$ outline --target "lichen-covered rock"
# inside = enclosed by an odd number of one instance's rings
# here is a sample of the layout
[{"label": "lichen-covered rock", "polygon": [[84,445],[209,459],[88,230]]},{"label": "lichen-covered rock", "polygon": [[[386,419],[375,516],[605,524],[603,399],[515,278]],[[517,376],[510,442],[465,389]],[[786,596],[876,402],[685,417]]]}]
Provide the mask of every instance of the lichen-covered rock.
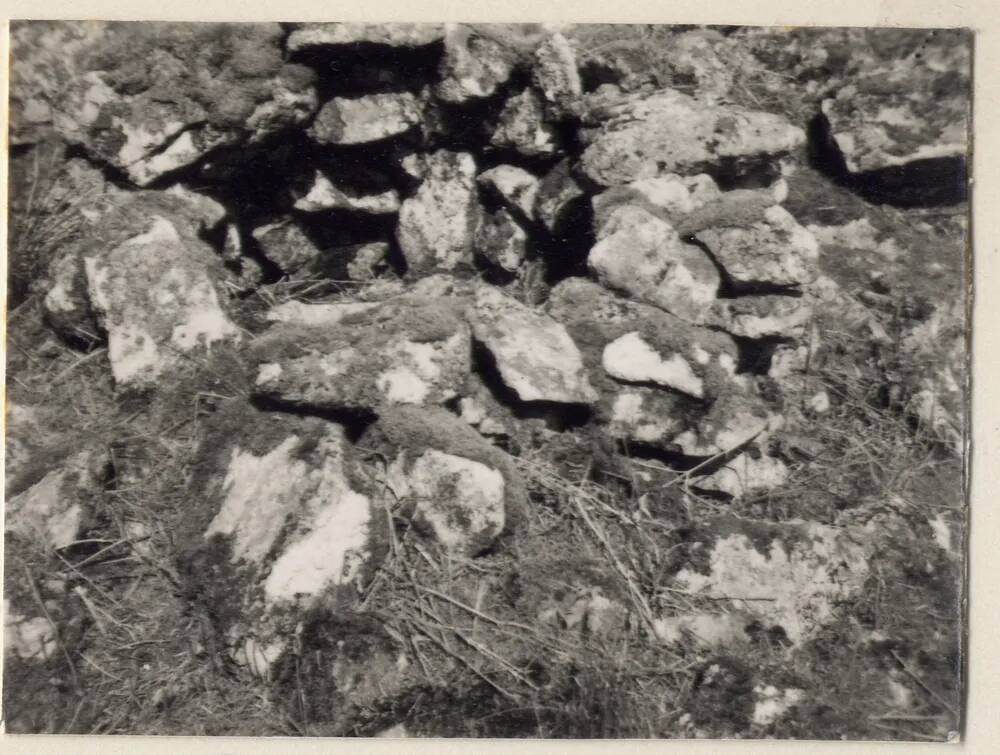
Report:
[{"label": "lichen-covered rock", "polygon": [[970,39],[963,30],[955,30],[951,39],[921,46],[905,57],[886,62],[854,77],[833,96],[822,103],[822,110],[829,122],[829,130],[848,170],[853,173],[879,170],[931,158],[965,158],[969,147],[971,59]]},{"label": "lichen-covered rock", "polygon": [[533,82],[542,94],[545,100],[553,106],[556,113],[561,114],[571,112],[573,106],[583,91],[574,51],[568,40],[561,33],[555,33],[537,48],[532,73]]},{"label": "lichen-covered rock", "polygon": [[489,350],[505,383],[524,401],[547,401],[567,403],[594,403],[598,396],[589,381],[579,351],[563,325],[502,293],[499,289],[484,285],[476,291],[475,304],[469,313],[474,337]]},{"label": "lichen-covered rock", "polygon": [[511,458],[480,435],[462,420],[444,409],[398,405],[385,407],[361,440],[365,447],[375,449],[387,459],[386,480],[402,501],[412,504],[415,523],[447,550],[467,556],[477,555],[490,547],[500,534],[513,530],[523,516],[527,501],[525,485]]},{"label": "lichen-covered rock", "polygon": [[528,235],[506,210],[502,209],[495,214],[485,215],[476,235],[476,252],[492,266],[508,272],[516,272],[523,262],[527,251]]},{"label": "lichen-covered rock", "polygon": [[722,194],[713,179],[706,174],[682,177],[674,173],[635,180],[622,186],[610,188],[592,198],[595,233],[600,237],[604,225],[610,218],[617,207],[628,204],[637,205],[673,224],[702,207],[718,199]]},{"label": "lichen-covered rock", "polygon": [[708,410],[685,430],[672,438],[670,442],[684,454],[693,457],[711,457],[727,454],[762,436],[766,433],[779,428],[783,422],[783,417],[772,412],[764,403],[762,399],[747,388],[735,388],[716,399]]},{"label": "lichen-covered rock", "polygon": [[445,103],[461,103],[486,97],[495,93],[500,85],[507,81],[513,71],[516,60],[516,52],[496,39],[482,34],[468,26],[460,24],[447,24],[445,38],[445,53],[441,63],[440,80],[435,87],[435,95]]},{"label": "lichen-covered rock", "polygon": [[347,272],[350,279],[354,281],[369,281],[377,278],[389,269],[389,260],[390,248],[388,242],[372,242],[361,245],[357,248],[353,257],[347,266]]},{"label": "lichen-covered rock", "polygon": [[257,367],[256,394],[291,405],[327,409],[373,410],[383,404],[440,404],[457,396],[470,370],[469,329],[461,317],[461,302],[446,298],[435,300],[403,297],[339,317],[336,329],[323,324],[282,323],[270,330],[254,343],[250,353]]},{"label": "lichen-covered rock", "polygon": [[583,196],[584,191],[571,173],[571,163],[569,159],[565,159],[552,168],[541,180],[535,198],[533,216],[543,223],[550,232],[554,232],[564,221],[566,212],[575,200]]},{"label": "lichen-covered rock", "polygon": [[310,326],[332,326],[337,325],[348,316],[360,314],[378,307],[378,302],[305,303],[291,300],[270,308],[266,314],[266,319],[273,322],[286,323]]},{"label": "lichen-covered rock", "polygon": [[693,484],[697,487],[705,490],[724,493],[737,498],[756,492],[770,490],[783,484],[788,477],[789,471],[785,464],[779,459],[764,455],[752,455],[745,451],[710,474],[699,477]]},{"label": "lichen-covered rock", "polygon": [[321,212],[331,210],[340,210],[355,211],[368,214],[384,214],[397,212],[401,204],[397,190],[390,189],[374,194],[360,194],[346,188],[338,186],[320,171],[316,171],[313,181],[307,192],[295,200],[294,208],[304,212]]},{"label": "lichen-covered rock", "polygon": [[685,243],[670,224],[639,207],[627,205],[616,208],[602,228],[602,234],[588,255],[588,265],[603,285],[627,293],[639,301],[657,306],[691,322],[703,322],[716,299],[720,284],[720,276],[712,260],[698,247]]},{"label": "lichen-covered rock", "polygon": [[94,517],[107,465],[107,457],[95,451],[85,450],[71,456],[29,488],[7,500],[5,525],[7,531],[35,545],[54,550],[65,548],[77,541],[88,521]]},{"label": "lichen-covered rock", "polygon": [[282,62],[280,46],[282,31],[278,24],[180,24],[110,23],[100,49],[86,60],[85,72],[74,78],[61,95],[53,113],[54,127],[65,140],[82,146],[92,156],[126,173],[133,182],[143,187],[170,173],[193,164],[218,147],[258,141],[274,132],[303,124],[318,107],[310,69]]},{"label": "lichen-covered rock", "polygon": [[741,165],[758,163],[789,152],[805,143],[805,132],[778,115],[749,110],[736,106],[701,101],[674,90],[663,90],[653,94],[610,97],[591,96],[584,120],[583,136],[587,146],[581,158],[581,168],[590,179],[603,186],[616,186],[663,172],[691,175],[724,163]]},{"label": "lichen-covered rock", "polygon": [[501,165],[485,171],[477,176],[477,182],[500,199],[509,210],[518,214],[522,220],[529,221],[535,219],[535,204],[540,185],[539,179],[524,169],[509,165]]},{"label": "lichen-covered rock", "polygon": [[816,275],[816,265],[819,255],[819,245],[814,236],[804,228],[781,205],[771,205],[755,221],[741,220],[722,223],[698,231],[693,235],[705,245],[725,270],[732,282],[738,286],[750,286],[762,284],[791,287],[809,283]]},{"label": "lichen-covered rock", "polygon": [[753,339],[772,337],[795,337],[801,335],[813,315],[813,308],[808,300],[804,297],[773,295],[750,295],[729,299],[719,299],[713,303],[705,319],[706,323],[720,328],[733,335]]},{"label": "lichen-covered rock", "polygon": [[337,97],[323,105],[309,130],[309,134],[320,144],[349,145],[375,142],[405,133],[422,121],[422,109],[415,96],[407,92],[371,94],[356,98]]},{"label": "lichen-covered rock", "polygon": [[427,172],[416,194],[403,202],[400,210],[397,239],[411,273],[416,274],[440,270],[452,270],[461,266],[471,266],[475,231],[479,223],[481,211],[476,192],[474,158],[469,154],[440,150],[427,157]]},{"label": "lichen-covered rock", "polygon": [[285,273],[294,273],[320,257],[321,252],[298,224],[291,218],[285,218],[276,222],[270,223],[254,228],[251,233],[263,255]]},{"label": "lichen-covered rock", "polygon": [[144,232],[113,248],[82,255],[91,305],[108,338],[108,353],[115,382],[122,387],[150,388],[155,386],[160,376],[181,362],[185,353],[210,350],[214,343],[240,341],[240,333],[225,311],[216,287],[221,275],[212,250],[202,242],[182,236],[175,223],[162,216],[153,216]]},{"label": "lichen-covered rock", "polygon": [[755,616],[767,627],[780,627],[794,645],[801,645],[826,624],[835,619],[838,606],[861,593],[869,571],[870,537],[864,530],[838,528],[812,523],[767,523],[722,516],[705,526],[706,563],[685,567],[674,576],[674,584],[693,593],[725,600]]},{"label": "lichen-covered rock", "polygon": [[491,144],[497,147],[512,149],[528,156],[550,155],[558,150],[557,136],[553,128],[544,122],[544,110],[539,96],[531,89],[526,90],[508,100],[500,114],[498,124],[491,137]]},{"label": "lichen-covered rock", "polygon": [[298,24],[289,36],[286,44],[289,51],[294,52],[314,47],[348,45],[362,43],[395,47],[420,47],[443,41],[445,33],[444,25],[433,23],[373,23],[321,22]]}]

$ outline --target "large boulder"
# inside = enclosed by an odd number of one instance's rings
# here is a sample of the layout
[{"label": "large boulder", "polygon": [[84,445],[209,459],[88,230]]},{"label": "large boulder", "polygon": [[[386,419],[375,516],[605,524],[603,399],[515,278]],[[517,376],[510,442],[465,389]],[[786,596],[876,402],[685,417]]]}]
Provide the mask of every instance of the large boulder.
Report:
[{"label": "large boulder", "polygon": [[469,154],[440,150],[426,157],[426,175],[415,195],[405,200],[400,209],[397,239],[411,273],[417,274],[472,265],[473,244],[481,213],[476,191],[474,158]]},{"label": "large boulder", "polygon": [[418,101],[412,94],[405,92],[368,94],[357,98],[336,97],[322,106],[308,132],[319,144],[352,145],[375,142],[405,133],[422,121],[422,110]]},{"label": "large boulder", "polygon": [[617,186],[661,172],[691,175],[719,165],[747,166],[771,160],[804,144],[805,132],[778,115],[746,109],[738,106],[699,100],[677,91],[669,89],[646,95],[608,96],[598,92],[591,96],[584,117],[583,137],[587,145],[580,162],[583,172],[593,181],[604,186]]},{"label": "large boulder", "polygon": [[601,236],[588,254],[588,265],[600,282],[610,288],[622,291],[642,302],[654,305],[692,322],[704,322],[708,312],[715,301],[720,288],[720,275],[711,258],[701,249],[685,242],[670,224],[638,206],[625,205],[616,208],[602,228]]},{"label": "large boulder", "polygon": [[91,156],[125,173],[135,183],[143,187],[170,173],[194,164],[216,148],[258,141],[282,129],[302,125],[318,107],[311,70],[283,62],[281,50],[282,29],[278,24],[179,24],[111,23],[99,51],[86,59],[82,73],[72,80],[54,106],[53,123],[63,139],[83,147]]},{"label": "large boulder", "polygon": [[476,291],[475,302],[469,313],[473,335],[493,356],[502,379],[522,401],[545,401],[567,403],[592,403],[597,400],[597,394],[588,379],[580,353],[565,327],[546,315],[523,304],[490,286],[483,286]]},{"label": "large boulder", "polygon": [[307,325],[289,322],[279,324],[254,341],[250,355],[257,368],[255,394],[290,405],[326,409],[371,410],[385,404],[439,404],[457,397],[470,369],[469,328],[461,317],[462,301],[453,298],[427,299],[416,297],[404,297],[339,317],[336,328],[323,323]]}]

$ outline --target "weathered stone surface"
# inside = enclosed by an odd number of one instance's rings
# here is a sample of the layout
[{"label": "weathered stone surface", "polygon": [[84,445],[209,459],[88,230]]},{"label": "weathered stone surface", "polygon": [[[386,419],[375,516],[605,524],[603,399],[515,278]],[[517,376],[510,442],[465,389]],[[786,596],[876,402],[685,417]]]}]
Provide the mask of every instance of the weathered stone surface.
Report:
[{"label": "weathered stone surface", "polygon": [[[373,409],[383,404],[438,404],[456,397],[470,370],[469,328],[460,317],[461,304],[454,299],[431,300],[401,297],[376,307],[357,310],[350,314],[337,314],[336,329],[324,324],[303,325],[285,322],[273,328],[254,342],[251,355],[257,367],[256,394],[293,405],[327,409]],[[307,314],[317,323],[318,312]]]},{"label": "weathered stone surface", "polygon": [[446,24],[445,53],[441,63],[440,80],[435,87],[435,96],[447,103],[461,103],[490,96],[511,76],[516,60],[515,51],[507,47],[497,40],[483,35],[463,24]]},{"label": "weathered stone surface", "polygon": [[276,222],[263,225],[253,229],[252,235],[264,256],[286,273],[293,273],[319,258],[321,252],[312,241],[292,218],[285,218]]},{"label": "weathered stone surface", "polygon": [[476,235],[476,252],[493,266],[508,272],[515,272],[524,261],[528,236],[506,210],[502,209],[495,214],[485,215]]},{"label": "weathered stone surface", "polygon": [[376,278],[388,269],[389,265],[388,261],[390,250],[389,244],[385,242],[373,242],[359,246],[353,258],[347,265],[348,276],[355,281],[369,281]]},{"label": "weathered stone surface", "polygon": [[55,105],[53,120],[56,129],[65,140],[83,146],[90,155],[126,173],[131,180],[142,187],[176,170],[194,164],[214,148],[257,140],[284,128],[300,125],[315,112],[317,103],[310,70],[283,63],[280,49],[281,29],[278,24],[164,24],[118,23],[109,25],[100,53],[88,59],[89,70],[74,78]]},{"label": "weathered stone surface", "polygon": [[271,308],[266,315],[268,321],[311,326],[336,326],[348,316],[364,313],[378,307],[378,302],[344,302],[321,304],[305,303],[291,300]]},{"label": "weathered stone surface", "polygon": [[527,156],[550,155],[558,150],[557,136],[553,128],[544,122],[544,110],[539,96],[529,88],[508,100],[500,114],[498,124],[491,138],[491,144],[498,147],[513,149]]},{"label": "weathered stone surface", "polygon": [[509,210],[520,214],[521,219],[530,220],[535,219],[535,202],[540,186],[540,182],[538,178],[524,169],[509,165],[501,165],[483,172],[476,178],[479,185],[485,187],[501,199]]},{"label": "weathered stone surface", "polygon": [[323,105],[309,130],[313,139],[322,144],[347,145],[375,142],[405,133],[422,121],[422,110],[418,100],[409,92],[371,94],[356,98],[337,97]]},{"label": "weathered stone surface", "polygon": [[390,460],[385,477],[399,500],[414,505],[414,522],[447,550],[467,556],[476,555],[489,548],[502,532],[514,529],[523,515],[527,499],[524,483],[510,457],[481,436],[462,420],[444,409],[398,405],[385,407],[361,440],[366,448],[374,448]]},{"label": "weathered stone surface", "polygon": [[675,575],[674,584],[693,593],[724,599],[755,616],[767,626],[779,626],[794,645],[799,645],[834,618],[839,604],[859,594],[867,577],[870,549],[864,544],[870,539],[864,531],[848,530],[811,523],[791,523],[773,524],[732,518],[715,519],[706,529],[707,564],[682,569]]},{"label": "weathered stone surface", "polygon": [[702,647],[713,649],[738,649],[748,644],[749,636],[746,631],[748,620],[737,613],[714,613],[700,612],[656,619],[654,626],[657,639],[669,645],[679,645],[690,639]]},{"label": "weathered stone surface", "polygon": [[550,232],[555,231],[564,220],[566,211],[574,201],[584,194],[583,190],[571,174],[571,162],[567,159],[562,161],[550,170],[542,179],[536,195],[533,216],[543,223]]},{"label": "weathered stone surface", "polygon": [[15,612],[7,605],[4,614],[4,653],[25,660],[47,661],[58,651],[58,643],[56,637],[56,629],[48,619],[41,616],[29,617]]},{"label": "weathered stone surface", "polygon": [[339,187],[320,171],[316,171],[313,182],[307,193],[295,200],[295,209],[305,212],[321,212],[329,210],[345,210],[373,214],[383,214],[397,212],[400,206],[399,194],[392,188],[377,194],[358,194],[345,188]]},{"label": "weathered stone surface", "polygon": [[944,157],[965,157],[969,148],[971,39],[966,37],[947,43],[923,45],[908,56],[874,66],[862,75],[854,77],[833,96],[822,103],[822,110],[829,121],[831,135],[850,172],[862,172],[904,165],[917,160]]},{"label": "weathered stone surface", "polygon": [[698,398],[703,398],[705,393],[704,383],[695,373],[689,362],[683,357],[676,353],[667,356],[657,350],[644,340],[638,332],[633,331],[622,336],[608,344],[604,350],[602,360],[606,372],[613,377],[624,382],[641,383],[655,383]]},{"label": "weathered stone surface", "polygon": [[444,25],[433,23],[371,23],[321,22],[299,24],[288,37],[287,44],[288,50],[293,52],[314,47],[332,45],[350,45],[360,43],[378,44],[393,47],[420,47],[444,40]]},{"label": "weathered stone surface", "polygon": [[591,403],[597,400],[597,394],[589,381],[578,349],[564,327],[549,317],[524,305],[493,287],[483,286],[477,290],[474,307],[469,314],[474,337],[488,349],[496,360],[497,367],[505,383],[524,401],[548,401],[570,403]]},{"label": "weathered stone surface", "polygon": [[216,287],[220,274],[212,250],[202,242],[182,236],[174,222],[162,216],[153,216],[144,232],[113,248],[82,255],[90,301],[99,321],[108,335],[108,349],[113,375],[118,386],[153,388],[161,375],[179,363],[184,353],[211,349],[216,342],[240,340],[240,333],[225,312]]},{"label": "weathered stone surface", "polygon": [[715,300],[706,316],[705,322],[721,328],[732,335],[753,339],[777,336],[795,337],[802,334],[813,313],[813,309],[804,297],[769,295],[760,295]]},{"label": "weathered stone surface", "polygon": [[705,490],[725,493],[736,498],[755,492],[769,490],[779,486],[788,478],[789,470],[781,460],[765,455],[754,456],[746,452],[730,461],[711,474],[700,477],[693,484]]},{"label": "weathered stone surface", "polygon": [[474,160],[470,154],[440,150],[427,157],[428,171],[416,194],[404,201],[400,210],[397,237],[401,249],[411,272],[415,274],[439,270],[451,270],[463,265],[471,265],[475,230],[478,226],[481,211],[476,193]]},{"label": "weathered stone surface", "polygon": [[667,172],[690,175],[722,162],[759,162],[788,152],[805,143],[805,133],[777,115],[749,110],[735,106],[700,101],[674,90],[663,90],[650,95],[634,95],[605,98],[592,95],[584,120],[584,139],[588,145],[581,158],[581,168],[589,178],[604,186],[620,185],[661,172]]},{"label": "weathered stone surface", "polygon": [[108,460],[97,452],[86,450],[71,456],[25,491],[9,499],[7,503],[5,524],[6,530],[34,544],[53,550],[64,548],[74,543],[81,535],[84,527],[95,512],[95,502],[101,493],[103,476]]},{"label": "weathered stone surface", "polygon": [[553,105],[556,113],[563,114],[569,112],[577,99],[582,93],[582,84],[577,67],[575,54],[568,40],[561,33],[556,33],[540,45],[536,50],[532,78],[535,85],[541,92],[545,100]]},{"label": "weathered stone surface", "polygon": [[671,443],[680,449],[685,455],[695,457],[711,457],[730,452],[774,429],[780,428],[783,418],[774,414],[764,405],[762,400],[748,389],[734,389],[716,399],[708,411],[701,416],[684,431],[671,439]]},{"label": "weathered stone surface", "polygon": [[705,174],[683,177],[672,173],[633,181],[622,186],[608,189],[592,198],[595,233],[600,237],[604,225],[611,218],[615,209],[623,205],[637,205],[666,220],[673,225],[689,214],[719,198],[722,194],[712,178]]},{"label": "weathered stone surface", "polygon": [[654,305],[692,322],[704,322],[719,290],[720,280],[718,270],[704,251],[683,241],[671,225],[639,207],[628,205],[615,209],[602,228],[602,234],[588,255],[588,265],[602,284],[627,293],[642,302]]},{"label": "weathered stone surface", "polygon": [[751,285],[768,284],[779,286],[799,286],[810,282],[816,275],[816,265],[819,255],[819,245],[815,237],[803,227],[780,205],[773,205],[764,211],[762,217],[751,223],[740,222],[732,225],[718,225],[695,232],[695,237],[707,247],[735,284]]}]

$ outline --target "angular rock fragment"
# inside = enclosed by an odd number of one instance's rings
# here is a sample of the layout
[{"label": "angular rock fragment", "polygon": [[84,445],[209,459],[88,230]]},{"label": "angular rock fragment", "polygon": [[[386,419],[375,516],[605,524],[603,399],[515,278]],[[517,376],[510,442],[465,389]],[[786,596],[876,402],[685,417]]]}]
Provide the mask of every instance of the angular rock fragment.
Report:
[{"label": "angular rock fragment", "polygon": [[535,216],[535,202],[540,186],[540,182],[538,178],[524,169],[509,165],[501,165],[485,171],[477,176],[477,182],[502,200],[507,208],[519,214],[522,220],[533,220]]},{"label": "angular rock fragment", "polygon": [[700,101],[674,90],[662,90],[655,93],[611,97],[591,96],[584,121],[583,137],[587,145],[580,162],[583,172],[592,180],[604,186],[616,186],[663,172],[691,175],[721,163],[754,164],[789,152],[805,143],[805,132],[778,115],[750,110],[736,106]]},{"label": "angular rock fragment", "polygon": [[799,645],[835,618],[838,606],[861,593],[868,574],[871,539],[865,531],[838,528],[812,523],[787,523],[776,524],[721,517],[706,526],[703,537],[708,549],[706,563],[684,568],[674,576],[674,584],[693,593],[723,599],[755,616],[767,627],[780,627],[793,645]]},{"label": "angular rock fragment", "polygon": [[386,471],[386,479],[397,500],[413,505],[413,522],[450,552],[469,557],[482,553],[504,532],[512,529],[523,515],[526,498],[524,483],[508,455],[483,438],[459,418],[443,409],[402,406],[385,407],[362,439],[363,444],[380,452],[390,461]]},{"label": "angular rock fragment", "polygon": [[705,174],[683,177],[672,174],[635,180],[625,185],[606,190],[592,198],[595,232],[600,238],[603,227],[613,214],[615,209],[623,205],[637,205],[675,225],[689,214],[719,198],[722,194],[713,179]]},{"label": "angular rock fragment", "polygon": [[813,316],[813,308],[804,297],[772,295],[754,295],[714,301],[704,321],[718,327],[735,336],[754,339],[773,337],[795,337],[802,334],[807,324]]},{"label": "angular rock fragment", "polygon": [[419,47],[442,41],[444,37],[444,25],[432,23],[372,23],[323,22],[319,23],[304,23],[297,25],[288,38],[286,45],[289,51],[293,52],[319,46],[350,45],[361,43],[384,45],[390,47]]},{"label": "angular rock fragment", "polygon": [[321,252],[297,223],[289,217],[279,221],[254,228],[252,234],[262,254],[285,273],[294,273],[320,257]]},{"label": "angular rock fragment", "polygon": [[622,336],[607,345],[604,350],[602,360],[605,370],[613,377],[626,382],[643,383],[655,383],[690,395],[696,398],[703,398],[705,393],[704,383],[695,373],[690,363],[683,357],[676,353],[666,356],[655,349],[643,339],[638,332],[633,331]]},{"label": "angular rock fragment", "polygon": [[474,160],[470,154],[440,150],[427,157],[427,174],[415,195],[405,200],[400,208],[397,240],[411,272],[417,274],[440,270],[451,270],[463,265],[471,265],[475,230],[478,226],[481,211],[476,193]]},{"label": "angular rock fragment", "polygon": [[[74,78],[62,94],[52,116],[56,130],[70,143],[81,145],[92,156],[126,173],[133,182],[143,187],[170,173],[196,163],[214,149],[259,140],[281,129],[301,125],[315,112],[317,101],[310,69],[283,63],[280,48],[282,30],[278,24],[120,24],[110,25],[100,53],[89,60],[90,69]],[[210,70],[220,73],[210,79],[190,74]]]},{"label": "angular rock fragment", "polygon": [[393,188],[376,194],[359,194],[338,186],[320,171],[316,171],[314,180],[307,193],[297,199],[294,205],[295,209],[305,212],[321,212],[331,210],[340,210],[355,211],[370,214],[384,214],[398,212],[400,205],[400,200],[397,192]]},{"label": "angular rock fragment", "polygon": [[671,225],[639,207],[626,205],[616,209],[602,228],[602,235],[588,255],[588,265],[603,285],[628,293],[639,301],[657,306],[682,318],[696,323],[704,321],[719,291],[720,276],[713,262],[701,249],[683,242]]},{"label": "angular rock fragment", "polygon": [[69,457],[56,469],[49,472],[31,487],[7,500],[5,530],[33,543],[55,550],[67,547],[79,538],[87,521],[94,516],[96,502],[102,491],[102,479],[107,463],[107,458],[93,451],[82,451]]},{"label": "angular rock fragment", "polygon": [[476,236],[476,252],[495,267],[508,272],[515,272],[522,264],[526,254],[527,234],[513,219],[507,211],[503,209],[494,214],[485,216]]},{"label": "angular rock fragment", "polygon": [[252,357],[258,369],[255,390],[257,395],[292,405],[326,409],[372,410],[384,404],[440,404],[457,396],[470,370],[469,328],[461,318],[461,304],[455,299],[432,300],[403,297],[372,308],[359,309],[338,318],[336,329],[324,324],[301,325],[288,321],[269,330],[252,345]]},{"label": "angular rock fragment", "polygon": [[788,476],[788,469],[780,459],[764,455],[755,457],[746,451],[710,474],[700,477],[693,483],[696,487],[706,490],[725,493],[736,499],[754,492],[770,490],[783,484]]},{"label": "angular rock fragment", "polygon": [[560,114],[568,113],[582,92],[582,84],[577,67],[575,54],[568,40],[561,33],[556,33],[540,45],[536,50],[532,78],[535,85],[541,92],[545,100],[555,107],[555,111]]},{"label": "angular rock fragment", "polygon": [[550,232],[555,232],[564,220],[566,212],[573,202],[585,193],[571,173],[571,162],[567,159],[562,161],[550,170],[543,178],[539,185],[535,200],[533,216],[543,223]]},{"label": "angular rock fragment", "polygon": [[347,264],[347,273],[351,280],[358,281],[371,281],[387,270],[390,250],[389,244],[385,242],[374,242],[360,245],[357,249],[352,260]]},{"label": "angular rock fragment", "polygon": [[551,318],[524,305],[491,286],[483,286],[476,291],[475,304],[469,314],[474,337],[489,350],[505,383],[524,401],[548,401],[566,403],[593,403],[599,397],[587,378],[580,352],[564,327]]},{"label": "angular rock fragment", "polygon": [[217,342],[240,340],[240,333],[223,308],[216,287],[220,274],[212,250],[202,242],[183,238],[174,223],[161,216],[154,216],[148,226],[148,230],[103,253],[85,254],[83,258],[90,300],[98,319],[108,334],[108,350],[114,379],[118,385],[141,388],[153,387],[161,375],[179,363],[187,352],[210,349]]},{"label": "angular rock fragment", "polygon": [[538,95],[532,89],[527,89],[508,100],[499,117],[499,122],[490,140],[492,145],[503,148],[509,148],[528,156],[550,155],[556,152],[558,148],[556,132],[544,120],[544,111]]},{"label": "angular rock fragment", "polygon": [[323,105],[309,130],[313,139],[321,144],[350,145],[374,142],[403,134],[421,122],[422,110],[418,100],[409,92],[371,94],[356,98],[337,97]]},{"label": "angular rock fragment", "polygon": [[497,40],[483,35],[468,26],[450,23],[446,27],[445,54],[442,60],[440,73],[441,79],[435,87],[435,95],[445,103],[461,103],[486,97],[494,94],[499,86],[508,80],[516,62],[516,53]]}]

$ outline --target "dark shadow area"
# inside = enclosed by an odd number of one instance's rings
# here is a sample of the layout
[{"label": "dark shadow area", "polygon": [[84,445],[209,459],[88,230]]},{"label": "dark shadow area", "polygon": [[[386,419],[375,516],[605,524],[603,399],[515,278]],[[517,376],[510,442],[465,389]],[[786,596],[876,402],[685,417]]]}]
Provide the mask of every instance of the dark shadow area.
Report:
[{"label": "dark shadow area", "polygon": [[357,442],[368,428],[378,417],[371,409],[353,408],[323,409],[286,402],[276,398],[261,396],[252,396],[250,400],[250,404],[261,411],[282,413],[302,417],[315,417],[341,425],[344,429],[346,438],[353,444]]}]

